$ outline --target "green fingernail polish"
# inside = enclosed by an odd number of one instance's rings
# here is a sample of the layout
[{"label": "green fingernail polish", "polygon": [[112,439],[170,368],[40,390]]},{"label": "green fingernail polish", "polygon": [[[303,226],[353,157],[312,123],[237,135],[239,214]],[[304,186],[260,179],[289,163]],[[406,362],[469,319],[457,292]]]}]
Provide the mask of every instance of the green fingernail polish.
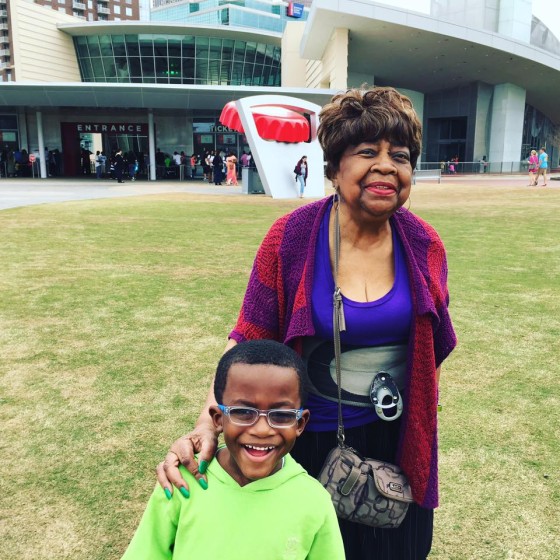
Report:
[{"label": "green fingernail polish", "polygon": [[188,490],[184,487],[180,487],[179,490],[184,497],[188,499],[190,496],[190,494]]},{"label": "green fingernail polish", "polygon": [[200,474],[205,474],[206,471],[208,467],[208,462],[204,460],[203,460],[201,461],[200,461],[198,470]]},{"label": "green fingernail polish", "polygon": [[168,500],[171,500],[172,496],[171,492],[168,488],[164,488],[164,492]]},{"label": "green fingernail polish", "polygon": [[205,479],[201,478],[198,481],[201,487],[205,490],[208,488],[208,485]]}]

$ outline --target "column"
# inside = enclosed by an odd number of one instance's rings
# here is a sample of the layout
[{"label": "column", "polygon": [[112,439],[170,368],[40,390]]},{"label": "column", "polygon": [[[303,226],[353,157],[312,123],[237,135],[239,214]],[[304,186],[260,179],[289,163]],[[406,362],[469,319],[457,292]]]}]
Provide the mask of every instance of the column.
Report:
[{"label": "column", "polygon": [[489,161],[493,164],[503,162],[503,171],[519,171],[520,167],[526,93],[524,89],[509,83],[495,85],[492,100],[489,155]]},{"label": "column", "polygon": [[40,167],[40,178],[47,178],[47,164],[45,156],[45,149],[43,132],[43,128],[42,115],[41,111],[37,111],[36,114],[37,126],[38,140],[38,144]]},{"label": "column", "polygon": [[155,149],[155,138],[154,117],[153,112],[149,110],[148,117],[148,123],[149,145],[149,155],[150,173],[149,178],[152,182],[156,180],[156,172]]}]

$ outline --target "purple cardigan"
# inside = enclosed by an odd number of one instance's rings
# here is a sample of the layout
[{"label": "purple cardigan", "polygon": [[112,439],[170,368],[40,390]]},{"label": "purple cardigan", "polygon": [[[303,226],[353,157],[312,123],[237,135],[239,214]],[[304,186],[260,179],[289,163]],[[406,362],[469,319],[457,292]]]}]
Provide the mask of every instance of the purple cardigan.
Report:
[{"label": "purple cardigan", "polygon": [[[438,505],[437,428],[437,392],[436,369],[456,346],[456,338],[448,311],[447,265],[444,247],[438,235],[430,225],[402,208],[390,220],[403,244],[410,278],[414,315],[410,341],[407,371],[407,385],[408,405],[403,416],[397,460],[409,479],[415,501],[423,507],[434,508]],[[316,243],[321,222],[331,198],[326,198],[299,208],[275,222],[259,247],[237,323],[230,336],[238,342],[251,339],[269,338],[289,344],[301,353],[302,339],[315,334],[312,318],[311,298]]]}]

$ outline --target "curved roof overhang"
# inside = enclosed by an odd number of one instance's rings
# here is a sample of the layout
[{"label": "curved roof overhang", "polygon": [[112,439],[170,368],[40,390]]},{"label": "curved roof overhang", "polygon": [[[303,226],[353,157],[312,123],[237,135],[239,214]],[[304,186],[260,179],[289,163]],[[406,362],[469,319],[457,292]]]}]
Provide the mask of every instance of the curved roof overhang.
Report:
[{"label": "curved roof overhang", "polygon": [[188,35],[218,37],[248,41],[263,42],[280,46],[282,34],[267,31],[251,30],[245,28],[225,26],[206,26],[158,22],[122,21],[119,22],[58,23],[56,28],[70,36],[111,35],[138,34],[163,35]]},{"label": "curved roof overhang", "polygon": [[345,0],[343,5],[337,0],[314,0],[303,36],[301,54],[306,59],[321,59],[334,30],[341,27],[349,30],[349,71],[372,75],[376,85],[388,85],[429,93],[468,85],[479,81],[491,84],[512,83],[526,90],[526,101],[544,113],[556,123],[560,123],[560,104],[557,99],[560,88],[560,57],[527,43],[498,34],[436,19],[428,15],[358,0]]},{"label": "curved roof overhang", "polygon": [[157,110],[211,110],[220,111],[227,102],[254,95],[275,95],[292,96],[323,106],[336,92],[332,90],[316,89],[237,86],[210,86],[154,84],[78,83],[29,83],[5,82],[0,84],[0,107],[24,107],[37,110],[48,108],[73,107],[96,108],[109,110],[115,108]]}]

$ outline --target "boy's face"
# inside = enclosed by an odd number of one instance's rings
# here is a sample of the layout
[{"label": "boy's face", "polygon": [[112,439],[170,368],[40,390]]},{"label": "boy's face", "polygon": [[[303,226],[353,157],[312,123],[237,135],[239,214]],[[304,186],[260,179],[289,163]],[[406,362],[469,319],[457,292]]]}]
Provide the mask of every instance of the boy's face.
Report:
[{"label": "boy's face", "polygon": [[[300,420],[291,427],[275,428],[269,425],[266,416],[260,416],[255,424],[251,426],[236,425],[216,407],[211,407],[210,412],[216,427],[222,428],[227,449],[222,450],[218,456],[218,460],[224,469],[242,486],[252,481],[266,477],[280,469],[282,459],[292,448],[296,439],[302,432],[309,418],[309,411],[305,410]],[[260,364],[253,365],[237,363],[230,368],[223,398],[224,406],[246,406],[261,410],[278,409],[299,409],[301,405],[299,394],[299,383],[297,373],[291,368]]]}]

